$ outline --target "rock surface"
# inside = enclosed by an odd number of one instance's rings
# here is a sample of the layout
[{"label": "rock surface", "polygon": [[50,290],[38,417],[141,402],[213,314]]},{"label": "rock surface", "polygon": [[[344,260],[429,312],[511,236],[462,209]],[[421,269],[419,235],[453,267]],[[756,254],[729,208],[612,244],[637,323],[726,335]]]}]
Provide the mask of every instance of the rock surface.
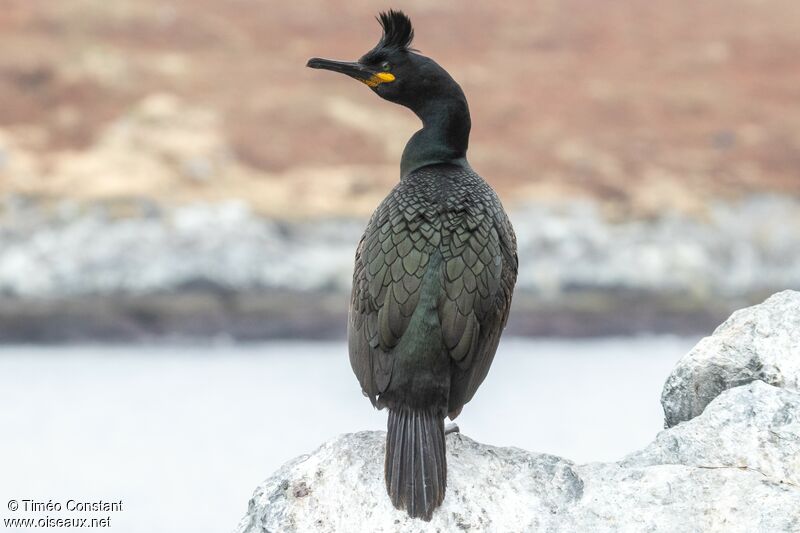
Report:
[{"label": "rock surface", "polygon": [[559,457],[479,444],[461,434],[448,435],[449,486],[446,499],[429,524],[411,518],[393,508],[384,493],[382,470],[385,433],[367,432],[344,435],[287,464],[258,487],[235,533],[371,531],[442,531],[558,531],[771,532],[800,531],[800,394],[756,381],[727,391],[712,401],[703,414],[693,420],[660,433],[652,444],[617,463],[578,465]]},{"label": "rock surface", "polygon": [[715,397],[725,390],[757,380],[796,391],[800,391],[800,291],[784,291],[774,295],[761,304],[737,311],[710,336],[700,341],[692,351],[680,360],[666,381],[662,395],[662,403],[665,413],[666,424],[670,427],[698,416]]}]

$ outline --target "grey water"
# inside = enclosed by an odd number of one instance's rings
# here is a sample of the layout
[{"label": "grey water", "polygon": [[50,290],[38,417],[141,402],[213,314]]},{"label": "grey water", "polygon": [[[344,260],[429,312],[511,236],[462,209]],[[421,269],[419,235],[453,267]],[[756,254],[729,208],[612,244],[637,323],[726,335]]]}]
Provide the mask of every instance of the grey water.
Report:
[{"label": "grey water", "polygon": [[[350,371],[345,344],[337,342],[276,342],[257,345],[0,347],[0,518],[76,517],[72,513],[7,511],[8,500],[65,501],[124,501],[122,512],[80,514],[100,518],[112,514],[111,530],[117,533],[192,531],[198,533],[230,532],[244,513],[254,487],[286,461],[311,450],[340,433],[384,429],[385,413],[373,410]],[[613,461],[648,443],[663,426],[659,397],[663,381],[676,361],[693,346],[697,339],[663,336],[582,340],[505,339],[485,382],[457,421],[463,434],[485,443],[559,455],[578,462]]]}]

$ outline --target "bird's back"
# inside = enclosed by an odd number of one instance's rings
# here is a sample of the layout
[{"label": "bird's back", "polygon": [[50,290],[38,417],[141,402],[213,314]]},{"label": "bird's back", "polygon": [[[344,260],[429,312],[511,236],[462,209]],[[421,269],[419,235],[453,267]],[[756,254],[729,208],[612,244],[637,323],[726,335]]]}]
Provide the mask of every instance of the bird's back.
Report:
[{"label": "bird's back", "polygon": [[467,165],[439,164],[421,168],[404,177],[375,211],[358,246],[348,331],[351,363],[365,393],[381,406],[401,401],[407,404],[440,404],[445,413],[457,414],[486,376],[507,318],[517,271],[516,242],[512,227],[498,198],[489,185]]}]

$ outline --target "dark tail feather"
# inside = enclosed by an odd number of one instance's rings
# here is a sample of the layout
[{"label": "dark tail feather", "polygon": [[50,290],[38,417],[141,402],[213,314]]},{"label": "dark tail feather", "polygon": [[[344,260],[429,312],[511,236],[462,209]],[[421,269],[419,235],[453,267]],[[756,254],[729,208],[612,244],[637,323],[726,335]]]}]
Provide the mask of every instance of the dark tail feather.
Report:
[{"label": "dark tail feather", "polygon": [[444,427],[444,418],[437,409],[425,410],[416,410],[403,406],[398,409],[389,411],[385,461],[385,478],[387,491],[394,506],[399,509],[405,509],[411,517],[420,518],[429,521],[435,508],[441,504],[445,496],[447,472]]}]

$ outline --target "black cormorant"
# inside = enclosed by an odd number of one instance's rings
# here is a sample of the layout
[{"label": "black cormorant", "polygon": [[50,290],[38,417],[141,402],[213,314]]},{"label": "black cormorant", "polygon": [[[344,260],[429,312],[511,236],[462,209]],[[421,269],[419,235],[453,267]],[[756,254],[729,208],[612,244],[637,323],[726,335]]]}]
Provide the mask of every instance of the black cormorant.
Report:
[{"label": "black cormorant", "polygon": [[409,140],[402,155],[400,181],[373,213],[357,249],[348,324],[349,360],[364,392],[375,406],[389,410],[385,460],[385,483],[393,505],[415,517],[430,521],[433,510],[442,503],[446,490],[445,417],[456,418],[486,376],[508,317],[517,271],[516,241],[513,229],[495,192],[467,163],[466,156],[471,123],[468,105],[462,89],[440,65],[410,48],[414,33],[409,17],[392,9],[378,17],[384,33],[377,45],[355,63],[313,58],[307,66],[346,74],[368,85],[378,96],[411,109],[424,124]]}]

